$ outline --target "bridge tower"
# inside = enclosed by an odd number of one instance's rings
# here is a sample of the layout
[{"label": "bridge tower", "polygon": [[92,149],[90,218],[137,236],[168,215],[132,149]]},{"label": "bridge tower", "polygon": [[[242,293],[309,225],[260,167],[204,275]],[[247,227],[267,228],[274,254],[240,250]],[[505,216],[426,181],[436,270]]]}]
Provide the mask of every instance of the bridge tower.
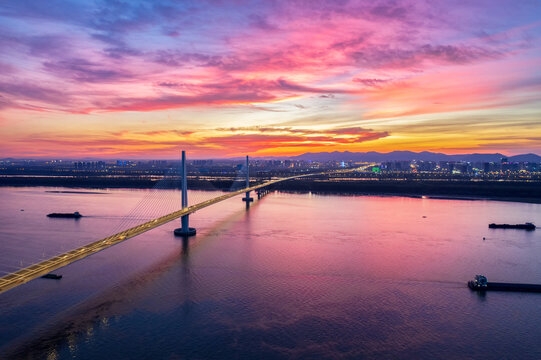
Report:
[{"label": "bridge tower", "polygon": [[[181,201],[182,209],[188,208],[187,187],[187,181],[186,158],[185,152],[183,149],[182,153],[181,172],[182,180]],[[185,215],[181,217],[181,228],[174,229],[174,234],[178,236],[188,237],[196,234],[196,229],[189,226],[189,215]]]},{"label": "bridge tower", "polygon": [[[249,167],[249,156],[246,156],[246,164],[245,168],[246,178],[246,188],[249,188],[250,186]],[[241,200],[246,202],[246,206],[249,207],[250,202],[252,202],[255,200],[251,197],[250,196],[250,191],[247,191],[245,197]]]}]

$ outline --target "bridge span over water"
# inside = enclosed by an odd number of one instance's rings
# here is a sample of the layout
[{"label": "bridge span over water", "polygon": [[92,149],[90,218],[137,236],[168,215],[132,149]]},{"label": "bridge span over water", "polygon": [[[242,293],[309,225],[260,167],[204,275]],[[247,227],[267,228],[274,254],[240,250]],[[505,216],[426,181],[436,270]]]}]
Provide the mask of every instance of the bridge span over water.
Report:
[{"label": "bridge span over water", "polygon": [[[140,234],[182,217],[182,227],[175,230],[175,235],[180,235],[189,236],[195,234],[195,230],[188,227],[188,215],[204,208],[244,193],[247,195],[242,199],[248,204],[252,200],[249,195],[250,192],[262,189],[274,184],[281,182],[304,177],[336,173],[351,172],[359,169],[345,169],[299,175],[277,179],[253,186],[249,186],[249,174],[246,170],[246,187],[196,204],[191,206],[187,206],[187,190],[185,154],[183,150],[182,159],[182,208],[169,214],[151,220],[80,247],[53,257],[11,273],[0,278],[0,293],[1,293],[58,269],[78,260],[82,259]],[[248,166],[248,156],[246,160]]]}]

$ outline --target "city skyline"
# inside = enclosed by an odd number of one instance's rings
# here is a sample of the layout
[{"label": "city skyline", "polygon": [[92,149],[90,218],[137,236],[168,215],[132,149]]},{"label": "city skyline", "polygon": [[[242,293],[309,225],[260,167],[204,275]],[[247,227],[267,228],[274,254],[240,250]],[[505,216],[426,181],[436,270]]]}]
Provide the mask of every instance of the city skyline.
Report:
[{"label": "city skyline", "polygon": [[431,151],[449,154],[498,152],[507,155],[541,152],[540,89],[541,23],[538,19],[539,1],[497,1],[472,2],[372,1],[331,2],[142,2],[16,2],[0,5],[0,125],[2,132],[1,157],[32,158],[175,158],[181,146],[195,158],[233,157],[248,154],[255,156],[293,156],[308,152],[335,151]]}]

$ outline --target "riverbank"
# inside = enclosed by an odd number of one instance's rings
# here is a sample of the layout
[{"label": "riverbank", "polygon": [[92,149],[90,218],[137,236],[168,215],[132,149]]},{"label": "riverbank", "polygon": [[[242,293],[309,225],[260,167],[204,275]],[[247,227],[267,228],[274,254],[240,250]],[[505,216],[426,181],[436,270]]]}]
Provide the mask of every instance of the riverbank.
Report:
[{"label": "riverbank", "polygon": [[[445,181],[423,180],[357,179],[353,180],[339,179],[326,180],[317,178],[313,179],[301,178],[280,183],[273,185],[273,189],[284,191],[346,194],[405,196],[444,199],[480,200],[485,199],[537,203],[541,203],[541,182],[495,181]],[[119,188],[154,189],[178,189],[180,185],[177,179],[154,179],[130,177],[115,178],[97,177],[0,177],[0,186],[11,186],[15,187],[30,186],[39,186],[96,189]],[[191,178],[188,181],[188,188],[195,190],[219,190],[226,191],[241,189],[245,184],[241,181],[228,180],[220,179],[214,180]],[[258,181],[267,181],[260,178]]]},{"label": "riverbank", "polygon": [[541,182],[516,182],[496,181],[492,182],[464,181],[432,181],[428,180],[414,181],[379,180],[326,182],[322,181],[312,181],[300,179],[299,180],[281,184],[277,184],[276,189],[288,191],[309,191],[319,193],[340,193],[353,194],[421,197],[446,200],[493,200],[537,203],[541,203]]}]

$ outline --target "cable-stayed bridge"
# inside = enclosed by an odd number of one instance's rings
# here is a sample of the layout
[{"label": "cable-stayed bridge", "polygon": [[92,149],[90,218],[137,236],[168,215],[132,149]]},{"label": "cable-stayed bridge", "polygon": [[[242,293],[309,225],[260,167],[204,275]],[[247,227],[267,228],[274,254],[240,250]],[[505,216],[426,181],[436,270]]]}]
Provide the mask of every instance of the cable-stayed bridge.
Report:
[{"label": "cable-stayed bridge", "polygon": [[359,169],[345,169],[299,175],[272,180],[250,187],[248,157],[246,157],[246,188],[230,192],[223,195],[188,206],[187,195],[187,176],[185,154],[183,150],[182,155],[182,186],[181,209],[145,222],[122,231],[39,262],[10,273],[0,278],[0,293],[4,292],[74,262],[145,232],[177,219],[181,218],[181,228],[175,230],[175,235],[188,237],[195,234],[195,229],[189,227],[189,215],[204,208],[242,194],[247,194],[242,200],[246,202],[247,207],[253,200],[250,196],[250,192],[263,190],[274,184],[281,182],[304,177],[335,173],[355,171]]}]

